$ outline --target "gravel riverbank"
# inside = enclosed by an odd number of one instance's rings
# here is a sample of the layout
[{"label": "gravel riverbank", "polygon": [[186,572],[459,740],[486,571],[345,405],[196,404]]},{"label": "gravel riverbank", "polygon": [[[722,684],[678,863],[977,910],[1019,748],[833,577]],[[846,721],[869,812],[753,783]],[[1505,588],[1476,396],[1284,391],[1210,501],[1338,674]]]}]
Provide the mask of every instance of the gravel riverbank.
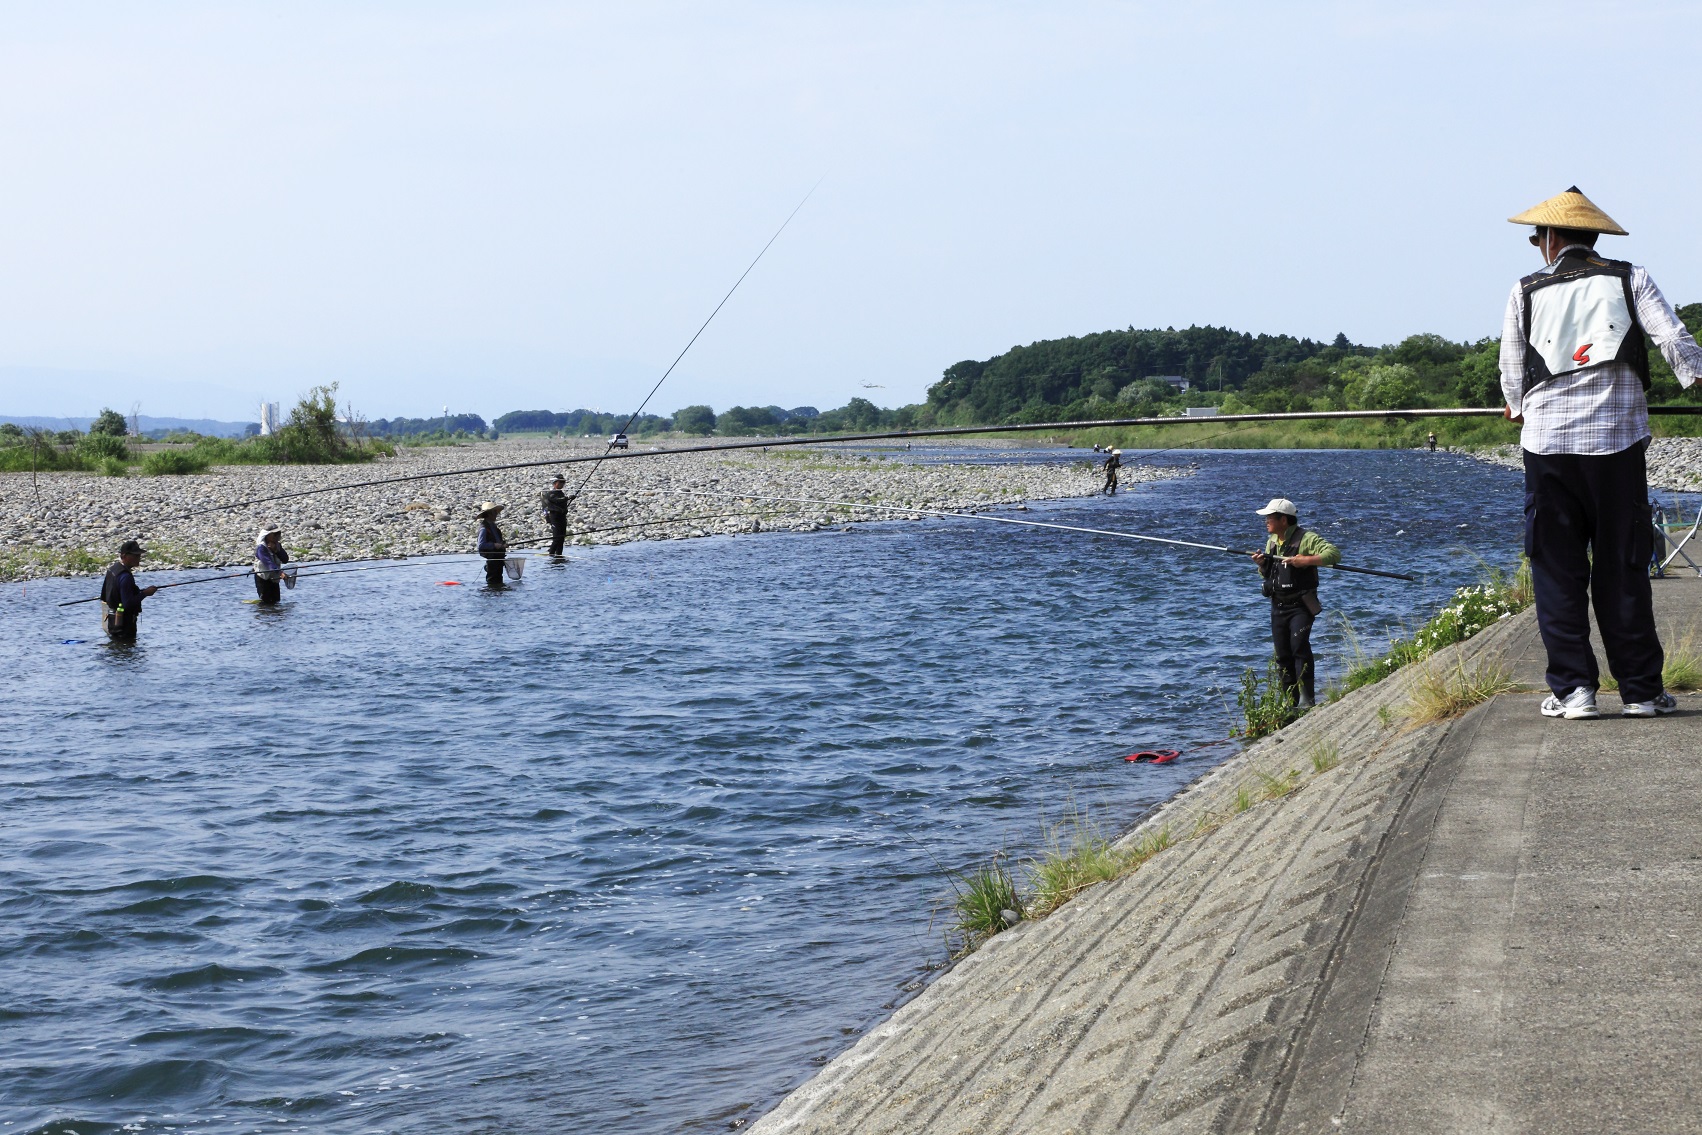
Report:
[{"label": "gravel riverbank", "polygon": [[[238,500],[415,473],[596,454],[602,444],[522,439],[455,447],[405,449],[364,466],[230,466],[199,475],[113,478],[72,473],[0,474],[0,581],[99,573],[125,538],[139,538],[149,547],[148,568],[220,566],[249,563],[255,533],[264,522],[282,525],[285,545],[297,560],[467,552],[473,547],[475,504],[488,498],[508,503],[502,525],[512,545],[546,534],[537,503],[554,470],[549,465],[339,491],[177,519],[192,511]],[[917,464],[903,453],[821,447],[605,461],[568,517],[572,543],[617,543],[782,529],[807,530],[854,521],[890,520],[904,515],[867,508],[844,509],[739,500],[738,494],[866,501],[944,510],[1093,495],[1102,482],[1090,452],[1071,464]],[[1125,484],[1174,476],[1177,471],[1130,465],[1122,471]],[[561,469],[573,489],[589,467],[569,465]],[[662,490],[709,492],[726,496],[672,496]]]},{"label": "gravel riverbank", "polygon": [[[1648,481],[1651,488],[1680,491],[1702,491],[1702,438],[1654,438],[1647,454]],[[1518,469],[1523,469],[1521,450],[1517,445],[1505,445],[1486,449],[1458,451],[1479,460]]]}]

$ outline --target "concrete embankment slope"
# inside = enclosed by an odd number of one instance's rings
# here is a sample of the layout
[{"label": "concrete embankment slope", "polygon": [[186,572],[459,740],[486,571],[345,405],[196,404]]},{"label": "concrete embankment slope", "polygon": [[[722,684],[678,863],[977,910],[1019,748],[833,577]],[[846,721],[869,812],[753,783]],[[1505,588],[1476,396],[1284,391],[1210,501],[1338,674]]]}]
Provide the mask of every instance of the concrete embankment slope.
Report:
[{"label": "concrete embankment slope", "polygon": [[[1127,878],[1089,891],[1053,916],[1000,935],[834,1061],[752,1128],[766,1135],[788,1132],[1507,1132],[1694,1131],[1699,1129],[1702,852],[1694,811],[1702,781],[1702,699],[1682,697],[1680,714],[1659,720],[1548,721],[1536,713],[1539,692],[1504,695],[1454,721],[1412,728],[1400,720],[1419,672],[1414,667],[1321,709],[1213,772],[1130,835],[1166,830],[1179,842]],[[1542,654],[1529,611],[1437,656],[1439,668],[1500,661],[1533,690],[1541,687]],[[1657,607],[1668,636],[1702,621],[1702,581],[1657,581]]]}]

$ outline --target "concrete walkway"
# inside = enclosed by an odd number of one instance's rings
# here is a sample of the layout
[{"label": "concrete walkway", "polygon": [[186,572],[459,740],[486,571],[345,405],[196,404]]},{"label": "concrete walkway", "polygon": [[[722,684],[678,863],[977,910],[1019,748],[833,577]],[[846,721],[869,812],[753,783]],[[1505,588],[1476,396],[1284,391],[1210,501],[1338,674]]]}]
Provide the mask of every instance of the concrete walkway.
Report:
[{"label": "concrete walkway", "polygon": [[[1343,959],[1343,975],[1309,1027],[1277,1131],[1562,1132],[1702,1132],[1702,713],[1695,697],[1681,697],[1682,712],[1661,720],[1620,718],[1617,698],[1603,694],[1601,721],[1570,721],[1536,718],[1531,695],[1507,695],[1482,708],[1451,737],[1419,789],[1412,813],[1435,818],[1406,826],[1390,843],[1388,870]],[[1668,644],[1702,622],[1702,580],[1656,580],[1657,612]],[[1508,650],[1517,678],[1540,688],[1545,655],[1534,633],[1526,632]]]},{"label": "concrete walkway", "polygon": [[[1702,787],[1702,698],[1682,697],[1680,714],[1657,720],[1552,721],[1536,714],[1540,693],[1506,694],[1456,721],[1413,728],[1401,721],[1419,672],[1415,667],[1319,710],[1207,776],[1130,836],[1167,831],[1178,843],[1123,880],[1089,891],[1048,919],[1001,934],[821,1071],[754,1127],[754,1132],[1501,1132],[1702,1131],[1702,947],[1702,831],[1694,814]],[[1542,653],[1529,612],[1437,656],[1436,667],[1509,664],[1520,681],[1541,687]],[[1664,638],[1702,624],[1702,580],[1656,582]]]}]

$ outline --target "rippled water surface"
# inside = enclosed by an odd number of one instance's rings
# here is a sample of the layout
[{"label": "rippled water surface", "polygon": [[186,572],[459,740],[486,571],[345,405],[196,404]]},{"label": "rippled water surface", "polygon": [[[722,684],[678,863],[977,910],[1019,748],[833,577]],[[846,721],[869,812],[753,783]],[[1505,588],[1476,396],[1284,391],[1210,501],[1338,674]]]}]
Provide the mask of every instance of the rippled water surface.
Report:
[{"label": "rippled water surface", "polygon": [[[755,1115],[916,990],[942,961],[943,871],[1035,845],[1042,820],[1077,802],[1119,827],[1221,758],[1238,674],[1268,656],[1268,614],[1251,567],[1225,556],[1000,524],[941,520],[586,550],[560,566],[533,559],[521,584],[495,593],[465,564],[304,579],[278,611],[256,610],[244,580],[169,591],[150,601],[134,648],[100,643],[91,607],[53,607],[92,590],[89,580],[0,587],[4,835],[0,865],[0,1131],[710,1132]],[[1518,551],[1519,474],[1444,455],[1293,452],[1164,455],[1198,473],[1105,499],[1047,505],[1011,515],[1247,546],[1262,538],[1253,507],[1289,494],[1355,563],[1421,572],[1418,586],[1325,573],[1324,602],[1371,643]],[[1187,751],[1169,768],[1123,764],[1121,754],[1158,745]],[[1082,454],[997,451],[969,459],[1080,460]]]}]

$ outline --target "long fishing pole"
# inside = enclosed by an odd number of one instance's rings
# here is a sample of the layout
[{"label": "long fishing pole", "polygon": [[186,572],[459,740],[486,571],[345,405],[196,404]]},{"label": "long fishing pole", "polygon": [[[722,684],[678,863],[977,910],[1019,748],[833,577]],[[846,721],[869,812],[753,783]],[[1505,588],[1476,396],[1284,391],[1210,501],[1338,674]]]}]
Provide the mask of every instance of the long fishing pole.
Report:
[{"label": "long fishing pole", "polygon": [[[476,553],[458,552],[453,553],[427,553],[413,556],[371,557],[360,559],[302,564],[301,567],[324,568],[339,567],[339,570],[296,571],[297,579],[384,567],[426,566],[448,558],[478,558]],[[664,518],[582,530],[571,534],[575,536],[602,534],[606,532],[668,523],[750,516],[750,512],[740,511]],[[253,576],[256,572],[251,569],[243,572],[227,573],[171,583],[155,585],[158,590]],[[58,603],[60,607],[99,602],[101,597],[88,598]],[[367,566],[340,569],[343,564],[362,564]],[[534,543],[520,544],[521,549],[535,547]],[[528,535],[518,539],[531,541],[532,537]]]},{"label": "long fishing pole", "polygon": [[[296,571],[294,578],[311,578],[316,576],[386,568],[412,566],[430,566],[425,556],[402,562],[372,564],[362,567],[315,571]],[[256,573],[254,569],[242,572],[228,573],[163,584],[154,585],[156,591],[233,579],[253,577]],[[61,602],[55,606],[64,607],[101,601],[101,596]],[[457,555],[471,558],[475,553],[445,553],[444,555]],[[289,574],[288,569],[283,569],[283,574]]]},{"label": "long fishing pole", "polygon": [[[616,435],[625,434],[637,420],[666,380],[716,316],[810,198],[822,182],[819,178],[758,253],[672,362]],[[582,491],[595,474],[601,463],[614,449],[614,441],[612,437],[604,451],[592,465],[576,490],[569,498],[569,503]]]},{"label": "long fishing pole", "polygon": [[[634,491],[673,495],[700,496],[732,496],[747,500],[805,504],[830,507],[864,508],[888,512],[922,514],[948,518],[973,519],[1016,525],[1091,534],[1206,550],[1238,556],[1251,556],[1254,551],[1198,542],[1150,536],[1128,532],[1004,517],[973,511],[953,511],[867,502],[795,497],[766,496],[729,490],[715,491],[668,489],[640,489],[636,490],[591,490],[608,492]],[[1340,571],[1415,582],[1417,578],[1409,574],[1338,564],[1329,566]]]},{"label": "long fishing pole", "polygon": [[[158,520],[164,522],[188,519],[205,514],[325,493],[465,475],[612,460],[630,460],[696,453],[711,453],[837,443],[1047,431],[1071,431],[1102,428],[1158,427],[1214,423],[1281,422],[1312,420],[1397,419],[1406,420],[1441,417],[1500,417],[1502,410],[1483,408],[1445,408],[1418,410],[1321,411],[1218,415],[1208,419],[1181,417],[1132,418],[940,428],[782,438],[646,450],[630,450],[573,457],[562,457],[405,475],[302,490],[210,506]],[[1702,415],[1702,406],[1649,406],[1650,415]]]}]

